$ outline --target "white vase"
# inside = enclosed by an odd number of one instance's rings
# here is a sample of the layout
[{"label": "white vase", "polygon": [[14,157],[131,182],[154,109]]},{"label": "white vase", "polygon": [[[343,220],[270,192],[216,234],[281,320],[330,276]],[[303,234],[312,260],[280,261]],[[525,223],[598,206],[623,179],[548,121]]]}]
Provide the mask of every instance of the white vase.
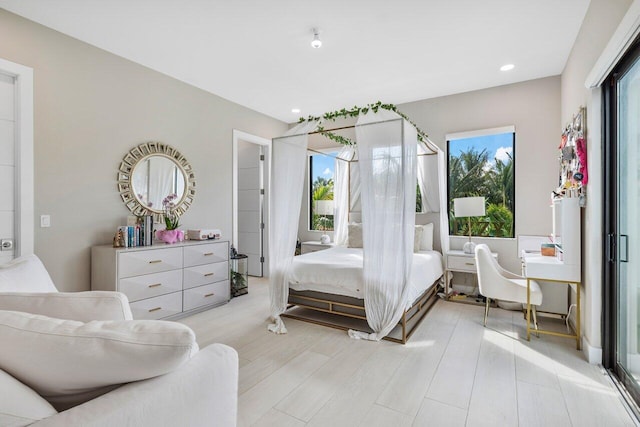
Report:
[{"label": "white vase", "polygon": [[320,242],[323,244],[329,244],[330,242],[330,237],[331,236],[324,234],[320,236]]}]

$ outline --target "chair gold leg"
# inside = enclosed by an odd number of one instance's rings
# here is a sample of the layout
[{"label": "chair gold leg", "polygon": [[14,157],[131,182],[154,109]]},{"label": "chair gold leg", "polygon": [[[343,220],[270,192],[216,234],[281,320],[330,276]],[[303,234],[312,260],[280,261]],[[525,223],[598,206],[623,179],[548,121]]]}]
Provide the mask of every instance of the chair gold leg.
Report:
[{"label": "chair gold leg", "polygon": [[486,301],[484,317],[484,326],[486,327],[487,320],[490,304],[490,298],[486,297]]},{"label": "chair gold leg", "polygon": [[534,326],[536,333],[536,335],[539,339],[538,324],[537,319],[536,306],[532,306],[532,312],[533,316]]}]

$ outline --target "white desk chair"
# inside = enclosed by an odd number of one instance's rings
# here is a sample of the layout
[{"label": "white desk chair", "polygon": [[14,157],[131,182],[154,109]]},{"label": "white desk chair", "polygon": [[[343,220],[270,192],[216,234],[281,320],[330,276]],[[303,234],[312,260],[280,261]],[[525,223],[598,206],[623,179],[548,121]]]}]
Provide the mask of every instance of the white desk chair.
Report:
[{"label": "white desk chair", "polygon": [[[490,250],[486,244],[478,244],[475,249],[475,255],[478,277],[478,282],[480,294],[486,297],[486,302],[484,320],[484,326],[486,326],[490,303],[490,299],[496,299],[526,304],[527,302],[527,282],[525,278],[510,272],[502,268],[493,257]],[[538,329],[535,306],[542,304],[542,293],[539,284],[532,279],[530,295],[535,329]]]}]

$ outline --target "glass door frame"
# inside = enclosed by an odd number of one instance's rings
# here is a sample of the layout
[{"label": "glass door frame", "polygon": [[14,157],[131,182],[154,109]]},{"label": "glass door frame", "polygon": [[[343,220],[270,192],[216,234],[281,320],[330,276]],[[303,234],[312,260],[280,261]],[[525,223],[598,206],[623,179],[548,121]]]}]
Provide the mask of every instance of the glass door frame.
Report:
[{"label": "glass door frame", "polygon": [[618,129],[617,125],[618,117],[618,83],[640,58],[640,39],[636,39],[630,48],[614,68],[603,84],[603,143],[602,147],[603,169],[603,231],[603,314],[603,326],[602,330],[603,350],[603,364],[606,369],[610,370],[625,387],[627,392],[632,396],[636,403],[640,403],[640,386],[618,362],[617,352],[618,330],[618,283],[616,258],[617,254],[618,228],[617,220],[618,216],[617,176],[618,166],[617,157]]}]

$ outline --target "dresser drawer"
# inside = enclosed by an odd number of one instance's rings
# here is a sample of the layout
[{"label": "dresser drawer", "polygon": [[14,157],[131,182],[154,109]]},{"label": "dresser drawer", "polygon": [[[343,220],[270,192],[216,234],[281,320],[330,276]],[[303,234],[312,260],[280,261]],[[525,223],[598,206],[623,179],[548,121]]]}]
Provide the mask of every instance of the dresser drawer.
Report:
[{"label": "dresser drawer", "polygon": [[185,311],[207,305],[225,302],[229,300],[230,287],[228,279],[220,282],[188,289],[183,292],[184,293],[183,310]]},{"label": "dresser drawer", "polygon": [[163,249],[128,252],[119,254],[118,269],[118,277],[121,278],[179,269],[183,268],[182,255],[182,248],[168,248]]},{"label": "dresser drawer", "polygon": [[227,242],[221,242],[217,243],[212,243],[184,247],[184,266],[187,267],[224,261],[228,261],[229,251]]},{"label": "dresser drawer", "polygon": [[130,304],[131,309],[134,319],[159,319],[174,315],[182,312],[182,302],[183,292],[175,292],[173,293],[146,299],[131,303]]},{"label": "dresser drawer", "polygon": [[228,263],[226,262],[221,262],[190,267],[184,269],[183,284],[184,289],[216,282],[228,279],[229,273]]},{"label": "dresser drawer", "polygon": [[458,271],[463,271],[476,272],[476,265],[474,257],[466,257],[450,255],[447,258],[447,268],[451,270]]},{"label": "dresser drawer", "polygon": [[118,290],[126,295],[131,302],[166,294],[182,290],[182,270],[174,270],[170,271],[119,279]]}]

